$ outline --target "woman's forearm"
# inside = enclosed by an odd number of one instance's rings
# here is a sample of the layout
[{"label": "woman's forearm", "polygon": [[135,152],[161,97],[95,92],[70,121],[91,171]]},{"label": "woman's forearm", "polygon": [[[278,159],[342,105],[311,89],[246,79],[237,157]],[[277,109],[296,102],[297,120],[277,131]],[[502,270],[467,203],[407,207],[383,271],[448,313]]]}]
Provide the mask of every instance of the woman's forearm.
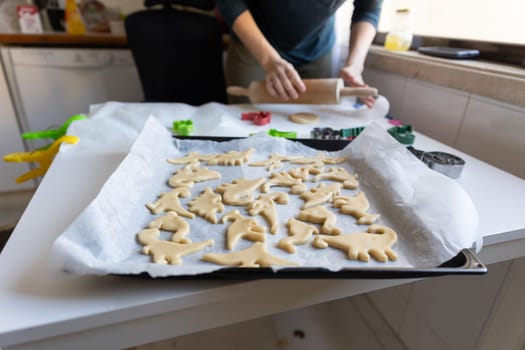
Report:
[{"label": "woman's forearm", "polygon": [[362,71],[364,68],[364,63],[367,55],[376,33],[375,27],[370,23],[365,21],[361,21],[353,24],[351,28],[349,48],[348,56],[346,62],[346,66],[354,66]]}]

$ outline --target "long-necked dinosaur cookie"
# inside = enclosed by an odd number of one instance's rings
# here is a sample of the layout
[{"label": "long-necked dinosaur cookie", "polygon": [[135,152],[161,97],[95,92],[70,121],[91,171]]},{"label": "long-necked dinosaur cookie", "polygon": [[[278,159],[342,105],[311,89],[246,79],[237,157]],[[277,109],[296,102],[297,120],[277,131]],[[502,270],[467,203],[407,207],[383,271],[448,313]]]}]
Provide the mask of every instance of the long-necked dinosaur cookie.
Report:
[{"label": "long-necked dinosaur cookie", "polygon": [[285,172],[278,173],[272,173],[269,180],[268,180],[262,185],[261,190],[263,192],[269,192],[271,186],[290,187],[290,192],[293,194],[301,194],[307,190],[307,186],[303,183],[301,179],[292,177],[289,173]]},{"label": "long-necked dinosaur cookie", "polygon": [[337,235],[341,234],[341,230],[335,226],[336,220],[336,215],[323,206],[318,206],[304,209],[299,212],[299,219],[313,223],[322,224],[321,228],[321,232],[325,234]]},{"label": "long-necked dinosaur cookie", "polygon": [[199,152],[192,151],[194,152],[190,152],[187,156],[180,158],[172,159],[168,159],[167,161],[172,164],[187,164],[198,165],[200,161],[207,161],[215,157],[215,155],[204,155],[197,153]]},{"label": "long-necked dinosaur cookie", "polygon": [[247,218],[241,215],[237,209],[224,215],[221,222],[225,223],[229,221],[233,221],[227,229],[226,245],[228,250],[232,250],[237,242],[242,238],[244,238],[253,241],[261,242],[265,240],[265,227],[259,225],[255,219],[251,218]]},{"label": "long-necked dinosaur cookie", "polygon": [[246,205],[253,201],[253,193],[265,182],[265,178],[258,178],[254,179],[237,179],[232,181],[232,183],[225,183],[218,186],[215,192],[222,193],[223,201],[225,204],[232,205]]},{"label": "long-necked dinosaur cookie", "polygon": [[214,241],[210,239],[205,241],[194,243],[185,244],[169,241],[159,240],[160,230],[155,228],[148,228],[150,229],[145,229],[138,233],[137,237],[139,242],[144,246],[142,250],[143,254],[150,255],[154,263],[164,264],[181,265],[181,257],[198,251],[206,247],[213,245]]},{"label": "long-necked dinosaur cookie", "polygon": [[203,255],[202,260],[221,265],[229,266],[248,267],[269,267],[273,265],[288,266],[298,266],[299,264],[274,256],[267,252],[264,243],[256,242],[251,247],[237,252],[221,254],[222,253],[207,253]]},{"label": "long-necked dinosaur cookie", "polygon": [[266,219],[270,228],[270,232],[274,234],[277,233],[278,229],[277,213],[276,210],[275,203],[282,204],[287,204],[289,200],[288,194],[283,192],[275,192],[268,194],[264,195],[260,195],[258,199],[250,203],[247,208],[249,214],[253,216],[260,214]]},{"label": "long-necked dinosaur cookie", "polygon": [[216,212],[222,212],[226,209],[222,203],[221,195],[215,194],[211,188],[206,187],[204,191],[196,198],[189,202],[190,207],[189,208],[190,211],[204,218],[213,224],[217,224]]},{"label": "long-necked dinosaur cookie", "polygon": [[207,165],[225,165],[229,166],[240,165],[247,163],[252,153],[256,150],[254,149],[249,149],[243,152],[234,151],[230,151],[226,153],[216,155],[212,159],[208,160]]},{"label": "long-necked dinosaur cookie", "polygon": [[334,197],[340,194],[341,188],[343,185],[340,183],[335,183],[327,185],[321,182],[317,187],[313,188],[308,191],[301,194],[300,197],[301,199],[305,200],[305,204],[303,205],[303,209],[319,205],[328,202],[332,202]]},{"label": "long-necked dinosaur cookie", "polygon": [[361,232],[344,234],[339,236],[318,235],[314,240],[314,245],[319,248],[325,248],[329,246],[340,249],[346,252],[348,259],[368,262],[371,257],[380,262],[385,262],[389,260],[393,261],[397,259],[397,255],[391,248],[393,244],[397,241],[397,235],[395,231],[385,226],[377,225],[371,225],[368,229],[368,233]]},{"label": "long-necked dinosaur cookie", "polygon": [[274,153],[270,155],[269,159],[265,160],[266,161],[253,162],[248,165],[253,166],[265,166],[268,171],[271,171],[275,169],[280,168],[283,166],[282,162],[284,162],[292,160],[298,158],[296,157],[282,156]]},{"label": "long-necked dinosaur cookie", "polygon": [[311,157],[304,157],[296,159],[289,161],[293,164],[310,164],[314,167],[319,168],[323,167],[326,164],[337,164],[341,163],[345,161],[345,157],[340,157],[336,158],[328,157],[325,155],[321,153],[317,153],[315,156]]},{"label": "long-necked dinosaur cookie", "polygon": [[357,179],[357,175],[353,175],[349,173],[343,168],[337,167],[332,167],[334,168],[329,168],[327,172],[324,172],[314,176],[314,181],[327,180],[337,181],[342,182],[345,189],[354,189],[358,187],[359,183]]},{"label": "long-necked dinosaur cookie", "polygon": [[313,233],[319,234],[318,228],[300,221],[293,218],[290,218],[288,222],[288,233],[289,237],[286,237],[278,241],[277,247],[281,248],[289,253],[295,253],[296,249],[295,245],[302,245],[308,242]]},{"label": "long-necked dinosaur cookie", "polygon": [[190,218],[194,218],[194,214],[184,209],[180,203],[179,198],[180,197],[188,198],[191,194],[190,190],[186,187],[179,187],[174,189],[169,192],[165,192],[161,194],[158,200],[152,203],[145,204],[146,206],[153,214],[158,214],[164,211],[173,211],[182,216]]},{"label": "long-necked dinosaur cookie", "polygon": [[157,218],[150,222],[148,226],[151,228],[161,229],[166,231],[175,232],[170,239],[175,242],[186,243],[192,242],[189,239],[185,238],[186,234],[189,233],[190,226],[185,220],[179,217],[177,213],[173,211],[169,211],[163,216]]},{"label": "long-necked dinosaur cookie", "polygon": [[340,209],[342,213],[354,216],[357,220],[357,224],[369,225],[373,224],[381,216],[378,214],[371,214],[367,213],[370,205],[368,200],[363,192],[359,192],[358,194],[352,197],[344,196],[339,196],[334,198],[334,206]]},{"label": "long-necked dinosaur cookie", "polygon": [[218,179],[222,176],[220,172],[196,166],[192,166],[191,164],[179,170],[169,179],[169,185],[174,188],[183,186],[190,188],[194,185],[195,182],[200,182]]}]

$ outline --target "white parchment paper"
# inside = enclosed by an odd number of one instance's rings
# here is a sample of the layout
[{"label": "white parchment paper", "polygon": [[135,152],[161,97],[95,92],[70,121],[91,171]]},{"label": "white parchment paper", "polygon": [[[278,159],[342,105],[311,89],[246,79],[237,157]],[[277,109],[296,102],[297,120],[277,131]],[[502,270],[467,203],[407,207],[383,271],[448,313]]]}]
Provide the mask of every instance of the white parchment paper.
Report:
[{"label": "white parchment paper", "polygon": [[[180,166],[167,163],[166,159],[182,157],[194,150],[204,154],[215,154],[231,150],[242,151],[251,148],[256,149],[249,162],[264,160],[271,154],[302,156],[314,156],[318,151],[296,142],[260,134],[249,138],[219,143],[211,141],[181,140],[174,141],[169,132],[154,118],[150,116],[124,160],[104,185],[97,196],[54,243],[53,252],[65,270],[77,273],[102,274],[137,274],[145,272],[155,277],[210,272],[223,267],[199,260],[205,252],[225,252],[225,234],[228,224],[211,224],[199,217],[188,221],[190,228],[189,238],[194,242],[213,238],[216,244],[201,251],[184,257],[182,265],[165,265],[150,263],[150,257],[141,253],[142,246],[136,241],[136,234],[158,215],[152,215],[145,204],[156,200],[159,194],[171,190],[166,181]],[[371,124],[360,136],[341,152],[326,153],[330,156],[344,155],[349,160],[339,165],[359,175],[360,188],[356,190],[342,190],[342,195],[354,195],[360,190],[365,192],[371,204],[370,213],[381,213],[378,223],[392,227],[398,234],[398,241],[393,247],[399,256],[397,261],[385,263],[371,261],[367,263],[348,260],[345,253],[334,248],[318,249],[308,244],[297,247],[297,254],[289,254],[275,247],[278,240],[287,236],[286,223],[290,217],[296,217],[304,201],[291,193],[289,205],[277,205],[280,226],[277,235],[267,234],[266,245],[270,253],[308,267],[324,267],[333,270],[344,268],[361,268],[435,267],[458,254],[461,249],[470,247],[480,238],[476,231],[477,215],[473,204],[467,194],[452,180],[429,169],[389,135],[382,127]],[[240,166],[207,166],[222,173],[222,179],[194,184],[190,198],[180,198],[184,207],[206,187],[215,188],[221,184],[240,178],[268,177],[270,173],[264,167]],[[358,225],[352,216],[338,215],[337,224],[345,233],[366,232],[367,226]],[[248,216],[245,207],[226,206],[226,211],[217,217],[235,209]],[[253,242],[240,240],[234,251],[248,248]],[[273,171],[281,171],[300,166],[286,163],[284,167]],[[272,187],[272,191],[290,192],[288,188]],[[254,216],[262,226],[268,226],[262,217]],[[310,189],[319,183],[307,182]],[[166,232],[162,238],[169,239],[170,234]],[[337,213],[338,209],[326,206]]]}]

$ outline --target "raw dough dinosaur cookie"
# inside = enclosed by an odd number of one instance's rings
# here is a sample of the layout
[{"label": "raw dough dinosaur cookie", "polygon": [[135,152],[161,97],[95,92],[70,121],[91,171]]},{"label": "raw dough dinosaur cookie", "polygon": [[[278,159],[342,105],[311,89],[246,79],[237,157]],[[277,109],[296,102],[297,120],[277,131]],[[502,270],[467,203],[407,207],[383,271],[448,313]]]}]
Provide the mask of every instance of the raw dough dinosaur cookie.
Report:
[{"label": "raw dough dinosaur cookie", "polygon": [[220,185],[215,191],[223,194],[223,203],[230,205],[246,205],[253,201],[253,193],[265,182],[265,178],[250,179],[252,180],[245,179],[241,179],[233,180],[232,183],[225,183]]},{"label": "raw dough dinosaur cookie", "polygon": [[378,214],[371,214],[367,213],[369,206],[369,202],[365,196],[364,192],[359,192],[356,196],[350,197],[344,196],[334,197],[334,206],[340,209],[340,212],[346,214],[354,216],[357,220],[357,224],[369,225],[373,224],[381,216]]},{"label": "raw dough dinosaur cookie", "polygon": [[146,204],[146,207],[154,214],[158,214],[164,211],[174,211],[178,214],[190,218],[194,218],[194,214],[184,209],[180,203],[179,198],[180,197],[188,198],[191,194],[190,190],[186,187],[178,187],[169,192],[165,192],[161,194],[159,199],[155,202]]},{"label": "raw dough dinosaur cookie", "polygon": [[223,254],[217,253],[207,253],[203,255],[202,260],[221,265],[245,267],[269,267],[273,265],[290,266],[298,266],[299,264],[282,259],[272,255],[267,252],[264,244],[259,242],[255,243],[249,248],[236,252]]},{"label": "raw dough dinosaur cookie", "polygon": [[185,220],[178,216],[176,212],[172,211],[168,211],[165,215],[155,219],[148,224],[149,228],[161,229],[166,231],[175,232],[170,239],[175,242],[186,243],[192,242],[189,239],[185,238],[186,234],[189,232],[190,226]]},{"label": "raw dough dinosaur cookie", "polygon": [[289,173],[285,172],[281,172],[279,173],[273,173],[270,175],[270,179],[265,182],[261,188],[262,192],[269,192],[271,186],[287,187],[291,188],[290,192],[293,194],[300,194],[306,191],[307,189],[306,185],[302,181],[300,178],[296,178],[292,177]]},{"label": "raw dough dinosaur cookie", "polygon": [[391,249],[392,245],[397,241],[397,235],[395,231],[385,226],[377,225],[371,225],[368,229],[368,233],[361,232],[345,234],[338,236],[334,236],[318,235],[314,240],[314,245],[319,248],[325,248],[331,246],[346,251],[348,259],[368,262],[371,255],[371,257],[380,262],[385,262],[388,260],[395,261],[397,257],[396,253]]},{"label": "raw dough dinosaur cookie", "polygon": [[319,116],[317,114],[305,112],[300,112],[302,113],[297,113],[289,115],[289,120],[296,123],[301,124],[309,124],[317,122],[319,120]]},{"label": "raw dough dinosaur cookie", "polygon": [[297,158],[298,157],[293,157],[281,156],[277,154],[271,154],[268,160],[258,162],[254,162],[249,164],[251,166],[265,166],[268,171],[271,171],[275,169],[280,168],[283,166],[282,162],[285,161],[289,161]]},{"label": "raw dough dinosaur cookie", "polygon": [[216,171],[210,170],[206,168],[202,168],[197,166],[192,166],[191,164],[179,170],[169,179],[169,185],[174,188],[183,186],[189,188],[193,186],[195,182],[201,182],[205,181],[218,179],[221,177],[221,173]]},{"label": "raw dough dinosaur cookie", "polygon": [[215,194],[211,188],[206,187],[204,191],[196,198],[189,202],[190,205],[189,210],[194,213],[204,218],[213,224],[217,224],[216,212],[222,212],[226,209],[222,203],[221,195]]},{"label": "raw dough dinosaur cookie", "polygon": [[240,238],[244,238],[252,241],[256,241],[261,242],[265,240],[265,227],[259,225],[255,219],[251,218],[246,218],[241,215],[237,209],[233,211],[228,213],[223,216],[222,221],[224,223],[228,221],[234,221],[230,225],[227,230],[227,249],[232,250]]},{"label": "raw dough dinosaur cookie", "polygon": [[278,232],[277,211],[276,213],[275,203],[282,204],[288,204],[289,198],[287,193],[279,192],[278,192],[268,194],[264,195],[260,195],[258,199],[250,203],[247,208],[249,214],[253,216],[260,214],[265,218],[270,228],[270,232],[274,234]]},{"label": "raw dough dinosaur cookie", "polygon": [[168,263],[174,265],[181,265],[181,257],[198,251],[215,243],[212,239],[196,243],[183,244],[170,241],[159,240],[160,230],[155,228],[149,228],[138,233],[137,237],[139,242],[144,246],[142,250],[143,254],[151,255],[153,262],[160,264],[164,264]]},{"label": "raw dough dinosaur cookie", "polygon": [[336,215],[323,206],[316,206],[318,207],[313,207],[302,210],[299,213],[299,219],[318,224],[322,224],[321,229],[322,234],[340,235],[342,231],[335,226],[336,220]]},{"label": "raw dough dinosaur cookie", "polygon": [[301,158],[289,161],[293,164],[310,164],[314,167],[319,168],[323,167],[326,164],[337,164],[341,163],[345,161],[345,157],[332,158],[325,155],[321,153],[317,153],[315,156],[306,158]]},{"label": "raw dough dinosaur cookie", "polygon": [[252,148],[245,151],[244,152],[230,151],[226,153],[220,154],[211,159],[206,163],[209,165],[226,165],[230,166],[237,165],[241,165],[247,163],[252,153],[256,150]]},{"label": "raw dough dinosaur cookie", "polygon": [[313,233],[318,234],[319,232],[317,228],[313,226],[300,221],[293,218],[290,218],[288,222],[288,231],[289,237],[284,238],[280,240],[277,245],[280,248],[290,253],[295,253],[296,249],[295,245],[302,245],[308,242]]},{"label": "raw dough dinosaur cookie", "polygon": [[310,189],[308,192],[305,192],[300,195],[300,198],[306,201],[304,205],[303,204],[303,209],[319,205],[328,202],[332,202],[334,197],[340,194],[341,188],[344,185],[337,183],[326,185],[322,183],[315,188]]},{"label": "raw dough dinosaur cookie", "polygon": [[312,174],[318,174],[324,171],[324,166],[317,168],[311,165],[307,166],[306,166],[294,168],[290,169],[288,172],[291,176],[295,178],[300,179],[303,181],[308,181],[309,179],[309,175]]},{"label": "raw dough dinosaur cookie", "polygon": [[190,152],[187,156],[180,158],[172,159],[168,159],[167,161],[172,164],[187,164],[198,165],[200,161],[207,161],[215,157],[215,155],[202,155],[197,152],[193,151],[195,152]]},{"label": "raw dough dinosaur cookie", "polygon": [[358,187],[359,183],[357,180],[357,175],[353,175],[349,173],[343,168],[338,167],[334,167],[325,172],[321,173],[315,176],[314,177],[314,181],[327,180],[337,181],[342,182],[345,189],[354,189]]}]

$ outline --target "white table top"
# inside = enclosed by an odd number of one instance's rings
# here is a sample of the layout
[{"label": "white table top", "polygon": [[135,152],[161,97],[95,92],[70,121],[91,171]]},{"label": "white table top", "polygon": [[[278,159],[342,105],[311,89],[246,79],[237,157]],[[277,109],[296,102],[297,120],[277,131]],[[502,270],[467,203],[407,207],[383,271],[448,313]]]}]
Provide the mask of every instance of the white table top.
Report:
[{"label": "white table top", "polygon": [[[408,282],[408,280],[263,280],[247,282],[229,281],[196,281],[146,280],[120,277],[80,276],[69,275],[48,264],[47,254],[53,242],[95,196],[102,185],[126,154],[124,147],[97,152],[60,152],[43,180],[8,243],[0,255],[0,347],[51,349],[72,348],[81,349],[99,346],[106,348],[123,348],[323,302]],[[461,156],[467,163],[459,182],[474,201],[480,217],[480,229],[485,239],[485,250],[499,244],[525,242],[525,218],[520,211],[525,207],[525,181],[486,164],[417,133],[415,147],[428,151],[441,150]],[[130,118],[134,113],[143,119],[145,113],[151,113],[164,121],[195,117],[196,128],[201,134],[223,136],[244,136],[262,129],[297,130],[300,137],[305,137],[313,126],[300,126],[287,121],[286,114],[297,110],[298,106],[265,106],[273,111],[272,124],[264,127],[253,126],[247,122],[239,122],[241,111],[246,110],[246,106],[222,106],[220,121],[212,123],[209,116],[200,116],[206,123],[200,123],[196,112],[203,110],[177,105],[141,105],[126,104],[105,106],[94,115],[102,118],[101,113],[121,113]],[[326,107],[301,107],[301,111],[314,110],[322,116],[324,122],[314,126],[349,127],[365,125],[374,120],[381,121],[389,108],[386,100],[380,98],[373,110],[361,109],[345,115],[340,110],[335,112]],[[495,259],[503,260],[508,252],[503,249]],[[116,133],[115,129],[100,132]],[[188,114],[181,118],[181,110]]]}]

